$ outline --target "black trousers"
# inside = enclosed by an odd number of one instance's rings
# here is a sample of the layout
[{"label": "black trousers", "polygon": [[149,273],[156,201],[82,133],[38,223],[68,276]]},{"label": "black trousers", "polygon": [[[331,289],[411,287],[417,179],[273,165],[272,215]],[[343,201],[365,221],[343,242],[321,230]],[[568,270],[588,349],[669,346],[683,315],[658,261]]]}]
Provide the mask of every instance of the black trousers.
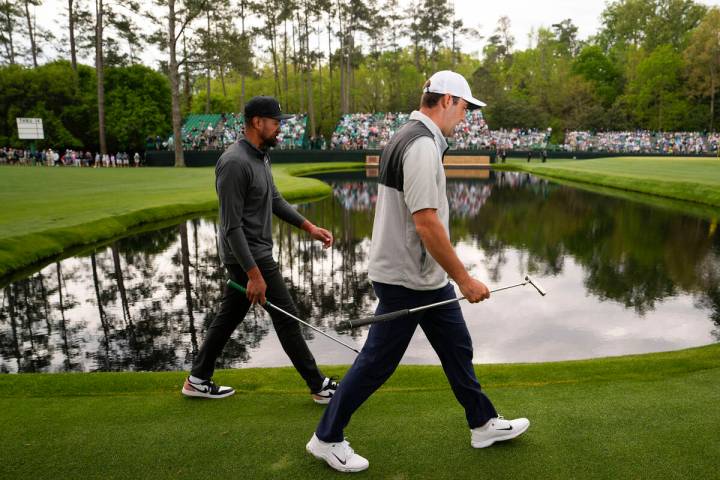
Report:
[{"label": "black trousers", "polygon": [[[444,372],[459,403],[464,407],[469,428],[479,427],[498,415],[492,403],[482,390],[476,376],[472,362],[473,354],[472,342],[458,302],[420,312],[390,321],[373,324],[361,352],[340,383],[316,430],[317,437],[324,442],[342,442],[345,429],[353,414],[393,373],[401,360],[418,325],[420,325],[440,359]],[[373,282],[373,286],[379,300],[376,315],[441,301],[456,297],[451,283],[437,290],[427,291],[411,290],[401,286]]]},{"label": "black trousers", "polygon": [[[251,305],[245,294],[233,288],[226,286],[219,312],[209,327],[204,340],[193,363],[191,374],[199,378],[208,379],[212,377],[217,359],[233,332],[243,320]],[[318,368],[314,358],[302,335],[299,322],[273,309],[265,307],[271,318],[282,347],[298,372],[305,381],[311,392],[319,391],[325,378]],[[298,313],[285,284],[278,265],[272,258],[267,259],[256,262],[267,285],[266,298],[277,306],[298,317]],[[227,264],[226,268],[234,281],[244,286],[248,283],[248,276],[239,265]]]}]

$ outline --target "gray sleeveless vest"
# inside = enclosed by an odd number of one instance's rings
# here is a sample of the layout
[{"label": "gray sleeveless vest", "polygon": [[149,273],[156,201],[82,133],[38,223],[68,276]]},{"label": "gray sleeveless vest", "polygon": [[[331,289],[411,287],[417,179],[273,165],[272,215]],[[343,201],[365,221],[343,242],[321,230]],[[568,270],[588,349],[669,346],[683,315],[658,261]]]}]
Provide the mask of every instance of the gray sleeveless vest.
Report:
[{"label": "gray sleeveless vest", "polygon": [[403,190],[403,157],[406,150],[413,141],[424,136],[429,137],[434,140],[434,135],[422,121],[416,120],[410,120],[396,132],[382,151],[379,164],[379,183],[402,192]]}]

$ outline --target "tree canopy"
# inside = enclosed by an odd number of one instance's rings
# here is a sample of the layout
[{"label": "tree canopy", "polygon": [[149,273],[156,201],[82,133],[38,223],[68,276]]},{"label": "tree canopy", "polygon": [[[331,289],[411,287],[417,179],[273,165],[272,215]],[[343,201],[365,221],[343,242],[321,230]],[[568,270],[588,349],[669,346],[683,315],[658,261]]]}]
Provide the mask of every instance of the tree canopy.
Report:
[{"label": "tree canopy", "polygon": [[[343,113],[378,111],[408,111],[418,107],[421,85],[435,70],[454,69],[469,79],[475,95],[489,104],[484,113],[491,128],[516,127],[552,128],[556,142],[567,129],[715,130],[717,124],[715,103],[720,81],[720,11],[692,0],[616,0],[608,2],[601,16],[601,26],[594,36],[582,40],[572,19],[565,18],[533,32],[528,46],[521,50],[511,32],[512,19],[505,16],[484,29],[491,32],[478,53],[479,28],[457,17],[450,0],[274,0],[260,4],[247,0],[155,0],[150,7],[128,9],[126,1],[106,0],[103,41],[96,43],[97,22],[87,0],[68,1],[67,27],[59,29],[53,41],[39,27],[31,32],[24,26],[46,0],[32,0],[28,9],[23,2],[0,0],[0,104],[5,115],[0,121],[0,143],[16,143],[15,115],[38,115],[44,117],[49,144],[92,148],[98,144],[97,95],[92,92],[93,80],[107,88],[105,112],[109,148],[141,147],[145,136],[171,134],[171,117],[190,113],[241,112],[246,99],[261,94],[278,96],[285,111],[309,114],[311,133],[330,134]],[[153,43],[164,55],[157,66],[141,66],[138,51]],[[142,31],[136,15],[154,19],[153,31]],[[104,67],[104,80],[96,75],[96,69],[81,62],[94,59]],[[173,8],[173,38],[168,38],[168,7]],[[173,115],[170,98],[177,98]],[[61,59],[47,57],[54,50]]]}]

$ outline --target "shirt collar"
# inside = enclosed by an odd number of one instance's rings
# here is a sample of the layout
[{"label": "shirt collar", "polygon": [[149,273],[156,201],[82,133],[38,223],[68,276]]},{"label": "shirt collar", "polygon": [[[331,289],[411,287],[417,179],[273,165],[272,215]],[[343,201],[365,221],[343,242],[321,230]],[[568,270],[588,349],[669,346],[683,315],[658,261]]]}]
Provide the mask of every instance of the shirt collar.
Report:
[{"label": "shirt collar", "polygon": [[433,134],[436,142],[441,148],[443,150],[447,149],[448,145],[446,140],[440,129],[431,118],[419,111],[413,111],[410,115],[409,119],[421,121]]},{"label": "shirt collar", "polygon": [[240,139],[239,142],[245,145],[247,149],[248,148],[259,158],[264,158],[267,153],[267,152],[264,151],[258,148],[243,135]]}]

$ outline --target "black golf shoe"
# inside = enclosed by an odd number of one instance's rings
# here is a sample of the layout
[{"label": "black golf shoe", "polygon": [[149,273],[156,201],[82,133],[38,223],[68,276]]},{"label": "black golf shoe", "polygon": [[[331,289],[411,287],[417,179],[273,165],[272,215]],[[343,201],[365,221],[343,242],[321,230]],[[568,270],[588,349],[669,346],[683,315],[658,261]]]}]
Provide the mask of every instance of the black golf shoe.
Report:
[{"label": "black golf shoe", "polygon": [[334,395],[336,390],[338,387],[338,382],[331,378],[326,377],[322,385],[321,389],[317,392],[312,392],[312,397],[315,403],[322,404],[328,404]]},{"label": "black golf shoe", "polygon": [[185,381],[182,390],[182,394],[189,397],[208,398],[218,399],[227,397],[232,395],[236,392],[232,387],[216,385],[212,380],[207,380],[200,383],[192,382],[189,377]]}]

